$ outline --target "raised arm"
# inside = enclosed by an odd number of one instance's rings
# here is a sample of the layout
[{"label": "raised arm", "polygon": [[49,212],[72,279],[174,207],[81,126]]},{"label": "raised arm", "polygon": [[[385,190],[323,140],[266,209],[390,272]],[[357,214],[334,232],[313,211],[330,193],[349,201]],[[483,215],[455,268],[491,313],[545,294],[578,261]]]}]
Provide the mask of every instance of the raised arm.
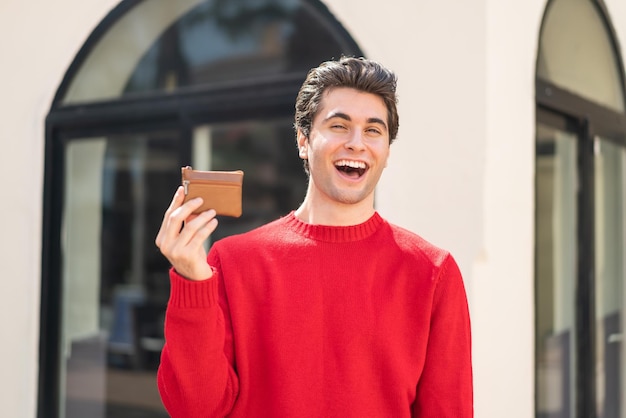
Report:
[{"label": "raised arm", "polygon": [[172,264],[170,272],[171,291],[165,318],[165,343],[157,376],[157,382],[162,401],[172,418],[201,417],[223,417],[231,410],[238,393],[238,380],[233,368],[231,356],[227,356],[225,346],[230,329],[225,324],[224,315],[218,301],[218,284],[221,279],[219,268],[212,268],[207,262],[207,255],[202,244],[214,230],[217,225],[213,209],[194,217],[190,216],[193,210],[201,205],[201,199],[183,204],[182,188],[179,188],[165,214],[163,222],[155,243]]}]

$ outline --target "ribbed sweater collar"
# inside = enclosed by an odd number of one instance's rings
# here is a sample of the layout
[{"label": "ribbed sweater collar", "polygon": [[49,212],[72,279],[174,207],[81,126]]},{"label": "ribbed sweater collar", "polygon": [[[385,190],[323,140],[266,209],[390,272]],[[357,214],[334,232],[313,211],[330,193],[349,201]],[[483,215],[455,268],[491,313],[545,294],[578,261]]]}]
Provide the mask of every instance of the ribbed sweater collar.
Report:
[{"label": "ribbed sweater collar", "polygon": [[339,243],[351,242],[363,240],[376,232],[384,222],[381,216],[376,212],[366,221],[360,224],[349,226],[337,226],[317,225],[305,223],[296,217],[293,211],[289,215],[285,216],[284,220],[287,226],[299,234],[311,239],[319,241]]}]

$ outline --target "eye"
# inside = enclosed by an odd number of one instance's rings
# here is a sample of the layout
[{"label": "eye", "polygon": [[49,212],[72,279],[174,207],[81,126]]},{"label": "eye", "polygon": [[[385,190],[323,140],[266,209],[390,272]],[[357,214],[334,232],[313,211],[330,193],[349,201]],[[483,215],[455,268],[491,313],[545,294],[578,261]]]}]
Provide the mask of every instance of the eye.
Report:
[{"label": "eye", "polygon": [[330,128],[338,130],[344,130],[348,128],[345,125],[341,124],[334,124],[330,126],[332,127]]},{"label": "eye", "polygon": [[378,135],[382,135],[382,133],[380,129],[375,127],[371,127],[366,130],[366,131],[371,134]]}]

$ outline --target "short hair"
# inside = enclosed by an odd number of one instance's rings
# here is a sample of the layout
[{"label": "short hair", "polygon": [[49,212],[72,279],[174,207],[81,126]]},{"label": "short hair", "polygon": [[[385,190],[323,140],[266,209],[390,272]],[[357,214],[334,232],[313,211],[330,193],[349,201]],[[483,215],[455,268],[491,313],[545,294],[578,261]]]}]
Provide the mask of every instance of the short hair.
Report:
[{"label": "short hair", "polygon": [[[396,92],[397,78],[394,73],[379,63],[362,57],[342,57],[338,60],[324,62],[309,71],[298,93],[295,106],[295,118],[294,127],[296,131],[301,130],[308,140],[310,134],[313,120],[318,112],[324,93],[328,90],[338,87],[352,88],[366,93],[370,93],[381,97],[387,109],[387,114],[390,144],[395,140],[399,126],[399,119],[397,109],[397,97]],[[308,161],[304,160],[305,170],[308,175]]]}]

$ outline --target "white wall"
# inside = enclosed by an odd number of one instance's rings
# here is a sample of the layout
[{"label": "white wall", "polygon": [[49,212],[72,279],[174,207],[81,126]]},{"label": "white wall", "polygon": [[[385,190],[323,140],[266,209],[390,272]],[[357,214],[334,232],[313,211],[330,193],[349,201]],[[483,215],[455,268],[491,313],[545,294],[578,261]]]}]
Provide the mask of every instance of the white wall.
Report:
[{"label": "white wall", "polygon": [[336,0],[332,9],[370,56],[387,64],[399,74],[400,124],[399,141],[392,146],[392,157],[377,193],[377,207],[388,218],[451,250],[457,259],[464,274],[472,313],[474,346],[475,406],[476,417],[529,417],[534,415],[534,317],[533,277],[534,177],[534,81],[536,49],[544,2],[539,0],[511,3],[498,0],[486,0],[403,3],[402,12],[395,7],[376,8],[376,19],[372,21],[369,8],[354,8],[350,0]]},{"label": "white wall", "polygon": [[0,69],[0,113],[2,117],[0,136],[4,152],[0,154],[0,190],[3,195],[0,221],[1,241],[0,262],[3,272],[0,288],[4,300],[0,304],[0,356],[3,360],[1,368],[0,397],[3,417],[35,417],[38,376],[38,354],[39,322],[44,134],[44,122],[54,95],[69,65],[91,31],[118,1],[112,0],[101,1],[60,0],[52,2],[28,2],[10,0],[0,2],[0,55],[2,62]]},{"label": "white wall", "polygon": [[484,256],[475,261],[473,291],[476,348],[475,359],[477,387],[477,409],[489,416],[529,417],[534,415],[534,196],[535,122],[534,84],[538,37],[544,6],[544,0],[530,0],[512,7],[501,1],[489,0],[488,14],[487,109],[487,164],[484,181],[485,187],[485,225]]},{"label": "white wall", "polygon": [[621,56],[623,61],[626,61],[626,3],[622,0],[604,0],[613,27],[617,38],[618,38],[618,46],[620,49]]},{"label": "white wall", "polygon": [[[329,0],[330,8],[371,58],[380,60],[398,73],[401,129],[377,195],[377,206],[383,215],[454,252],[466,279],[473,321],[476,417],[533,417],[533,339],[534,115],[534,71],[539,30],[545,0],[509,3],[501,0],[387,1],[382,8],[377,0],[355,3],[351,0]],[[4,274],[0,287],[4,297],[0,307],[0,356],[3,360],[0,399],[3,417],[35,417],[37,391],[44,122],[54,94],[69,64],[93,28],[119,2],[115,0],[63,0],[33,3],[14,0],[0,3],[0,54],[4,65],[0,68],[0,115],[0,138],[7,152],[0,154],[0,189],[5,197],[0,219],[1,242],[0,261]],[[626,56],[626,3],[620,0],[606,2]]]}]

